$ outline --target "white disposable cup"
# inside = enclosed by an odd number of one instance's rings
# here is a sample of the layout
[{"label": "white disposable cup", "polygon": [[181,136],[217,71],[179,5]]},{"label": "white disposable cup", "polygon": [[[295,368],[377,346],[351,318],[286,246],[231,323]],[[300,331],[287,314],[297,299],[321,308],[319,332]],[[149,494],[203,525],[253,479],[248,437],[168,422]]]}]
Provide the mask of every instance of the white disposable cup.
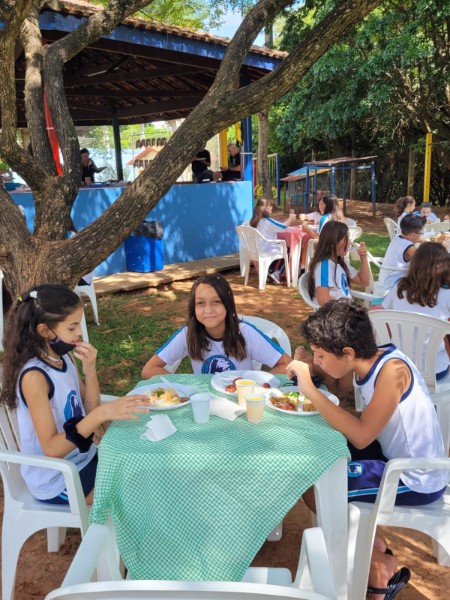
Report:
[{"label": "white disposable cup", "polygon": [[357,250],[360,246],[361,245],[357,243],[353,243],[350,247],[349,252],[350,259],[355,261],[358,260],[359,260],[359,256]]},{"label": "white disposable cup", "polygon": [[239,406],[240,405],[245,407],[245,395],[248,394],[253,393],[256,382],[254,380],[246,379],[238,379],[235,383],[237,390]]},{"label": "white disposable cup", "polygon": [[299,217],[302,221],[306,220],[306,214],[304,213],[300,213]]},{"label": "white disposable cup", "polygon": [[263,418],[264,411],[266,399],[265,395],[261,394],[253,393],[245,394],[245,398],[247,415],[247,420],[252,423],[257,424],[261,422]]},{"label": "white disposable cup", "polygon": [[384,298],[386,294],[386,291],[382,283],[378,282],[374,282],[373,291],[374,289],[374,296],[380,299]]},{"label": "white disposable cup", "polygon": [[211,395],[207,393],[197,393],[190,396],[190,399],[193,413],[194,421],[199,424],[206,423],[209,421],[210,411],[210,407]]}]

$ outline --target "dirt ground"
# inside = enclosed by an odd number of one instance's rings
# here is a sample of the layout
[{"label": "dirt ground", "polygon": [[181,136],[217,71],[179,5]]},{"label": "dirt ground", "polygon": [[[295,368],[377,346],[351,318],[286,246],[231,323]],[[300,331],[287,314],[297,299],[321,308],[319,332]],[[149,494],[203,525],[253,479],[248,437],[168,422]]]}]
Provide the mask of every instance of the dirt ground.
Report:
[{"label": "dirt ground", "polygon": [[[391,528],[383,531],[388,544],[398,558],[401,565],[407,565],[413,573],[410,583],[397,597],[401,600],[442,600],[447,597],[450,584],[450,569],[438,566],[432,555],[430,538],[414,531]],[[45,595],[60,584],[80,541],[79,531],[69,530],[65,544],[58,553],[47,554],[45,532],[34,534],[25,544],[20,555],[16,583],[15,600],[44,599]],[[258,290],[256,274],[251,277],[248,287],[244,287],[242,279],[237,272],[226,274],[234,291],[239,314],[257,315],[265,317],[276,322],[286,331],[294,349],[301,341],[298,325],[311,310],[303,303],[295,290],[280,286],[268,285],[265,291]],[[310,526],[309,514],[301,500],[292,509],[284,521],[284,535],[280,542],[266,542],[256,556],[253,564],[258,566],[289,567],[294,574],[297,566],[301,536],[304,528]],[[372,218],[370,204],[348,203],[347,215],[356,219],[363,230],[384,234],[386,230],[383,221],[383,216],[393,216],[393,206],[379,206],[376,217]],[[189,290],[192,282],[187,280],[164,287],[168,290]],[[186,305],[173,306],[174,313],[182,320],[186,309]],[[131,294],[129,310],[135,310]],[[3,513],[3,494],[0,495],[1,509]],[[2,552],[8,552],[6,544]]]}]

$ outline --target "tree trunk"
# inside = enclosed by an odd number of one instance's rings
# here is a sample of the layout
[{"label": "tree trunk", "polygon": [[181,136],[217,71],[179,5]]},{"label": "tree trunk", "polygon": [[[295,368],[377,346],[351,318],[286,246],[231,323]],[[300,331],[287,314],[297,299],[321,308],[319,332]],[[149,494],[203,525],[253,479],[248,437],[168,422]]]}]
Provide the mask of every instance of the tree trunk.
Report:
[{"label": "tree trunk", "polygon": [[409,149],[408,158],[408,164],[407,187],[407,195],[412,196],[414,195],[414,190],[415,168],[415,152],[414,147],[411,146]]},{"label": "tree trunk", "polygon": [[258,177],[262,190],[262,197],[271,200],[273,199],[272,184],[269,174],[268,161],[268,123],[269,109],[258,112],[258,160],[257,164],[258,168]]},{"label": "tree trunk", "polygon": [[[64,64],[86,46],[112,31],[119,22],[146,4],[149,0],[119,0],[109,3],[106,9],[96,12],[75,30],[52,44],[43,47],[37,19],[30,0],[6,4],[5,26],[0,35],[0,79],[2,86],[0,97],[1,114],[0,155],[30,186],[34,194],[36,213],[34,233],[28,231],[22,216],[5,191],[0,188],[0,264],[5,276],[5,284],[13,298],[34,284],[57,281],[73,287],[78,279],[108,257],[157,203],[187,166],[198,149],[217,132],[242,119],[263,110],[286,93],[326,51],[371,11],[380,4],[382,0],[343,0],[305,35],[300,45],[272,72],[253,84],[237,89],[236,84],[242,64],[258,32],[269,23],[292,0],[261,0],[246,16],[228,48],[214,82],[207,94],[145,170],[124,192],[108,210],[71,240],[66,237],[72,207],[77,193],[81,175],[78,138],[67,107],[62,74]],[[25,109],[34,153],[33,157],[17,143],[15,72],[14,51],[19,35],[26,52],[27,70],[25,77]],[[64,173],[58,178],[51,160],[43,110],[44,89],[64,160]]]}]

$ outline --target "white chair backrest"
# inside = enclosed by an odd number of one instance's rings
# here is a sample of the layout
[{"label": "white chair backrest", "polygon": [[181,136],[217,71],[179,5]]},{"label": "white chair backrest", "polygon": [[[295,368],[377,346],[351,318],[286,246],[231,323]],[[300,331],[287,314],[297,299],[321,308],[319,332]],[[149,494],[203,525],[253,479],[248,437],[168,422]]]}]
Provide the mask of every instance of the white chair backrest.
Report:
[{"label": "white chair backrest", "polygon": [[258,260],[260,253],[260,242],[270,242],[270,240],[267,240],[257,229],[246,225],[241,226],[237,226],[236,229],[245,246],[247,253],[252,260]]},{"label": "white chair backrest", "polygon": [[263,318],[252,316],[239,315],[240,318],[253,325],[260,330],[272,340],[275,340],[278,345],[284,350],[284,352],[290,356],[292,351],[290,342],[288,336],[282,328],[273,322]]},{"label": "white chair backrest", "polygon": [[348,227],[355,227],[357,225],[355,220],[347,217],[346,219],[346,223]]},{"label": "white chair backrest", "polygon": [[437,232],[446,232],[450,231],[450,221],[442,221],[444,222],[427,223],[424,227],[424,232],[428,232],[430,231]]},{"label": "white chair backrest", "polygon": [[391,240],[397,235],[401,234],[401,230],[399,226],[393,219],[386,217],[385,219],[384,217],[384,222],[387,228],[389,236]]},{"label": "white chair backrest", "polygon": [[422,375],[430,391],[434,391],[436,384],[435,360],[440,345],[446,335],[450,334],[450,322],[426,315],[413,312],[390,310],[369,311],[369,316],[374,327],[378,345],[392,342],[400,350],[410,358]]},{"label": "white chair backrest", "polygon": [[318,239],[310,239],[308,242],[307,246],[307,250],[305,260],[305,272],[309,271],[310,264],[315,252],[318,243]]},{"label": "white chair backrest", "polygon": [[320,307],[320,306],[317,300],[311,299],[308,289],[309,273],[305,272],[299,279],[298,288],[300,294],[302,298],[309,306],[315,310]]},{"label": "white chair backrest", "polygon": [[[288,586],[274,585],[265,583],[205,581],[177,581],[123,580],[117,567],[110,532],[106,526],[93,524],[89,528],[78,550],[60,588],[47,595],[46,600],[131,600],[135,599],[174,600],[242,600],[243,598],[251,600],[266,600],[270,598],[294,598],[298,600],[331,600],[336,597],[331,580],[331,574],[324,544],[309,544],[303,557],[303,542],[300,559],[303,567],[308,566],[312,581],[319,581],[318,574],[312,572],[312,568],[317,567],[321,570],[324,578],[329,580],[326,586],[320,586],[328,590],[327,595],[303,590],[297,585]],[[313,531],[320,534],[319,541],[324,539],[321,529]],[[95,571],[98,580],[94,582],[90,581]]]}]

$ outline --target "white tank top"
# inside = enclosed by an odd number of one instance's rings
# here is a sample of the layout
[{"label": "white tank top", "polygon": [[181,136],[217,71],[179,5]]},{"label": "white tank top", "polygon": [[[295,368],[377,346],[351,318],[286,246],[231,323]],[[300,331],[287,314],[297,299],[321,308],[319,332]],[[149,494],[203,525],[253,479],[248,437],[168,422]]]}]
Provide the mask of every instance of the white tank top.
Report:
[{"label": "white tank top", "polygon": [[[379,348],[383,352],[372,366],[368,374],[361,381],[354,377],[355,393],[361,399],[364,408],[368,406],[373,396],[378,375],[388,360],[397,359],[407,364],[411,374],[411,383],[408,389],[402,397],[394,413],[377,439],[381,446],[384,455],[387,459],[416,457],[429,458],[440,458],[446,456],[440,428],[437,418],[435,408],[430,398],[425,382],[417,369],[407,356],[391,344]],[[430,493],[438,491],[444,488],[448,481],[448,472],[442,471],[430,471],[410,470],[402,473],[402,480],[411,490],[421,493]]]},{"label": "white tank top", "polygon": [[[62,357],[64,366],[62,370],[56,368],[37,358],[32,358],[24,365],[19,376],[16,390],[17,404],[17,412],[21,451],[28,454],[45,455],[40,444],[27,406],[23,397],[21,384],[24,374],[32,369],[43,373],[50,386],[49,399],[50,405],[58,432],[63,432],[63,423],[72,417],[85,416],[85,412],[81,397],[78,377],[76,368],[70,357]],[[30,491],[36,499],[45,500],[58,496],[65,488],[65,482],[62,474],[56,470],[22,465],[21,473]],[[85,467],[96,454],[96,447],[92,444],[88,452],[82,453],[76,448],[63,458],[72,461],[79,471]]]}]

